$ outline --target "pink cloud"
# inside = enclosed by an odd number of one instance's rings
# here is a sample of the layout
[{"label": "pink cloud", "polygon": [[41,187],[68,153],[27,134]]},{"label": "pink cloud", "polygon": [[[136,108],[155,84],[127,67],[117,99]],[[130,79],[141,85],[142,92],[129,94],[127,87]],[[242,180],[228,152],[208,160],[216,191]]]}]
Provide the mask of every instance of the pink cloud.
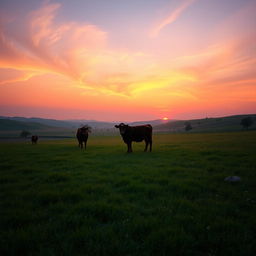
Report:
[{"label": "pink cloud", "polygon": [[83,52],[89,52],[104,47],[106,40],[106,33],[97,27],[89,24],[78,24],[74,22],[56,24],[55,19],[58,9],[62,6],[59,4],[45,4],[39,9],[30,13],[28,16],[21,20],[2,21],[0,29],[0,55],[1,59],[0,63],[2,68],[10,68],[26,70],[40,70],[43,72],[55,72],[74,77],[79,76],[80,70],[77,70],[84,64],[86,67],[86,56],[82,59],[80,54]]}]

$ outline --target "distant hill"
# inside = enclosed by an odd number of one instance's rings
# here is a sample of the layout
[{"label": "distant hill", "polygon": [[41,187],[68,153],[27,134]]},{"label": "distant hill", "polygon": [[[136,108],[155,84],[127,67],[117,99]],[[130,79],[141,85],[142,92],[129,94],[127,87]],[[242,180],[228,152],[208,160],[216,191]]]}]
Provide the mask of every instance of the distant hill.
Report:
[{"label": "distant hill", "polygon": [[[119,122],[104,122],[92,120],[60,120],[39,118],[11,117],[6,117],[0,116],[0,131],[7,131],[30,130],[28,131],[39,130],[44,131],[49,130],[57,132],[59,128],[59,130],[64,131],[68,133],[75,133],[76,129],[82,125],[86,124],[92,127],[93,133],[97,134],[106,134],[104,133],[115,134],[116,130],[113,126]],[[154,132],[185,132],[185,123],[189,122],[192,128],[189,132],[210,132],[233,131],[238,131],[244,129],[240,124],[241,120],[247,116],[251,116],[254,122],[252,126],[248,129],[256,129],[256,113],[251,115],[240,115],[224,117],[214,118],[210,118],[187,120],[171,120],[171,121],[159,119],[155,120],[146,121],[128,122],[131,126],[146,124],[151,124],[154,128]]]},{"label": "distant hill", "polygon": [[93,129],[110,129],[115,127],[113,126],[117,123],[111,122],[107,122],[92,120],[73,120],[68,122],[72,122],[76,127],[80,127],[80,126],[85,124],[89,125]]},{"label": "distant hill", "polygon": [[[17,117],[8,117],[0,116],[0,120],[2,119],[6,119],[14,121],[20,121],[28,123],[37,123],[49,126],[57,127],[62,128],[75,129],[81,126],[82,125],[86,124],[90,126],[94,129],[110,129],[114,128],[115,123],[116,124],[120,122],[107,122],[92,120],[81,119],[77,120],[76,119],[66,120],[62,120],[48,119],[32,117],[33,118]],[[167,122],[160,119],[156,120],[145,121],[129,122],[124,122],[131,125],[140,125],[149,123],[153,126],[160,124],[166,123]]]},{"label": "distant hill", "polygon": [[256,114],[253,114],[249,115],[239,115],[223,117],[215,118],[194,119],[192,120],[181,120],[171,121],[167,123],[155,126],[154,130],[158,132],[185,132],[185,123],[189,122],[192,128],[189,132],[205,132],[238,131],[243,129],[243,128],[240,123],[242,119],[249,116],[253,119],[254,123],[253,124],[249,129],[256,129]]},{"label": "distant hill", "polygon": [[27,122],[32,123],[30,122],[42,124],[49,126],[63,128],[71,129],[75,129],[81,126],[82,125],[86,124],[90,126],[94,129],[106,129],[113,128],[115,123],[109,122],[104,122],[92,120],[64,120],[48,119],[32,117],[33,118],[17,117],[8,117],[0,116],[0,120],[3,119],[7,119],[9,120]]},{"label": "distant hill", "polygon": [[31,130],[47,130],[55,128],[55,127],[50,126],[39,123],[32,122],[28,122],[18,121],[6,119],[0,119],[0,131],[7,131],[22,130],[26,130],[30,131]]},{"label": "distant hill", "polygon": [[133,126],[147,124],[152,124],[150,125],[154,126],[162,124],[166,124],[168,121],[169,120],[155,119],[157,120],[144,121],[140,121],[128,123]]},{"label": "distant hill", "polygon": [[74,128],[76,127],[76,123],[74,123],[62,120],[48,119],[32,117],[33,118],[17,117],[8,117],[0,116],[0,120],[2,119],[6,119],[14,121],[19,121],[27,123],[37,123],[42,124],[48,126],[56,127],[67,128]]}]

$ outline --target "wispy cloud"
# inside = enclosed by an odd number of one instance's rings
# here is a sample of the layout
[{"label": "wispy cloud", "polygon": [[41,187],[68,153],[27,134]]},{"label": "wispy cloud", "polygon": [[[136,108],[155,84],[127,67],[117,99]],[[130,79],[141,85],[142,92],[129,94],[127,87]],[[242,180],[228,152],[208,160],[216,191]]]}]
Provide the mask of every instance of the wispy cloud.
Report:
[{"label": "wispy cloud", "polygon": [[198,0],[185,0],[185,1],[168,15],[168,17],[166,17],[157,24],[152,30],[150,34],[152,37],[156,37],[164,27],[176,21],[189,6],[193,4],[193,3]]},{"label": "wispy cloud", "polygon": [[47,3],[37,10],[30,12],[28,16],[22,20],[12,20],[15,24],[19,23],[24,28],[21,35],[17,30],[7,30],[8,26],[5,23],[0,32],[0,68],[5,69],[19,70],[21,72],[12,77],[2,80],[0,84],[12,83],[29,80],[35,76],[51,73],[56,73],[71,78],[78,87],[82,87],[90,92],[97,92],[103,95],[115,95],[132,97],[144,91],[158,88],[162,88],[178,81],[186,80],[186,75],[181,74],[173,79],[174,73],[161,68],[151,55],[140,52],[125,50],[110,49],[107,45],[107,33],[95,25],[89,24],[79,24],[72,21],[60,23],[56,23],[56,17],[61,4]]},{"label": "wispy cloud", "polygon": [[[71,21],[65,22],[56,22],[56,16],[61,5],[53,3],[46,3],[38,9],[30,12],[23,20],[15,19],[11,20],[11,23],[20,25],[23,29],[22,34],[15,30],[8,30],[8,24],[5,23],[0,26],[0,68],[6,71],[8,69],[21,71],[9,78],[1,79],[0,85],[22,81],[25,81],[42,74],[54,73],[71,78],[78,87],[82,87],[90,92],[95,91],[102,94],[130,96],[134,95],[135,90],[132,89],[137,87],[148,79],[148,74],[156,72],[152,69],[154,62],[150,56],[140,52],[132,52],[128,50],[121,50],[111,49],[107,47],[107,33],[100,28],[92,24],[83,24]],[[11,75],[13,72],[7,72]]]},{"label": "wispy cloud", "polygon": [[[86,68],[87,57],[88,53],[102,48],[105,44],[106,40],[106,32],[96,26],[89,24],[80,24],[73,22],[57,23],[55,20],[58,10],[61,6],[60,4],[46,3],[37,10],[31,12],[28,16],[23,19],[13,19],[9,22],[2,22],[0,29],[0,62],[1,68],[11,68],[25,71],[28,70],[33,70],[45,72],[65,74],[76,78],[81,72],[81,67]],[[14,26],[22,28],[22,32],[16,28],[10,29]]]}]

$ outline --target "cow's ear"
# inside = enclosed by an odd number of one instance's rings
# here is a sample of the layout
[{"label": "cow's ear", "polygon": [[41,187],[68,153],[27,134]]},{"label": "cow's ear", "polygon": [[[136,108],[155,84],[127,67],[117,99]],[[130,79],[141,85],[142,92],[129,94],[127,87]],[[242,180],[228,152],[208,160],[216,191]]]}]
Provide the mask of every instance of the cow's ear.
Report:
[{"label": "cow's ear", "polygon": [[119,128],[119,125],[115,125],[116,128]]}]

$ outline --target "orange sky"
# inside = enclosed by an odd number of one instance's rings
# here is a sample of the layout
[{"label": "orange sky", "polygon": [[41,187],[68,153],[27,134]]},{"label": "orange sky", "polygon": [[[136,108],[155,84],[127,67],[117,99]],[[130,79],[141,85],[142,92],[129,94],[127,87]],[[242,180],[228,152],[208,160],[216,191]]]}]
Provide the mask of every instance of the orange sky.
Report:
[{"label": "orange sky", "polygon": [[252,113],[256,113],[256,25],[256,1],[243,0],[225,1],[196,0],[172,1],[163,0],[159,1],[144,0],[137,4],[133,2],[122,4],[116,0],[105,1],[77,1],[74,7],[67,1],[34,1],[23,5],[19,2],[11,0],[0,4],[0,115],[13,116],[34,116],[61,119],[93,119],[111,121],[120,120],[129,121],[164,118],[184,119]]}]

